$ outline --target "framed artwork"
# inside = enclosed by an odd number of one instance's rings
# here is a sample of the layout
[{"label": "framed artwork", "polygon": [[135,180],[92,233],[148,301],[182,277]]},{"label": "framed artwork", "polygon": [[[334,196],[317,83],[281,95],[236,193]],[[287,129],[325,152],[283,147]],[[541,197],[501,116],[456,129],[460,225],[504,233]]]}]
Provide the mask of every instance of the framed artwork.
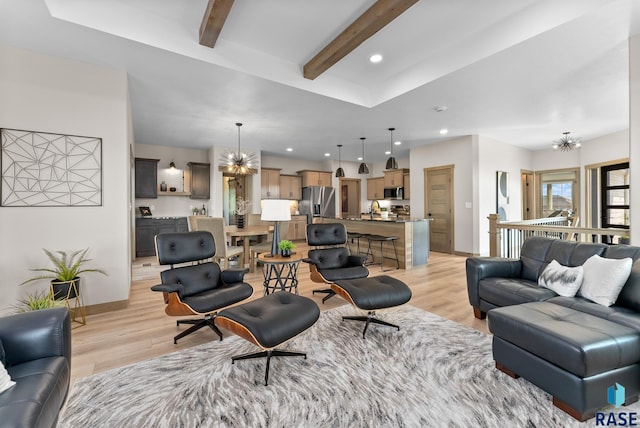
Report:
[{"label": "framed artwork", "polygon": [[2,128],[0,132],[2,147],[0,159],[1,182],[0,189],[0,206],[7,207],[46,206],[102,206],[102,138],[57,134]]},{"label": "framed artwork", "polygon": [[499,215],[500,221],[508,221],[509,217],[509,203],[508,180],[508,172],[501,171],[497,171],[496,176],[496,213]]},{"label": "framed artwork", "polygon": [[141,214],[141,216],[145,217],[149,217],[152,216],[152,211],[151,213],[150,207],[144,206],[139,206],[139,210]]}]

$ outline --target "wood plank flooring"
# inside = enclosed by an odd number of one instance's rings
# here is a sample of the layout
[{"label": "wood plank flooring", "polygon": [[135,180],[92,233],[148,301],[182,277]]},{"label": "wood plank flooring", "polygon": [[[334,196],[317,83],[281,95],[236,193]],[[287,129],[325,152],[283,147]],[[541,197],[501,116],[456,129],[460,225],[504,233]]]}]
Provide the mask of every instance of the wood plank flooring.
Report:
[{"label": "wood plank flooring", "polygon": [[[159,272],[165,268],[157,266],[156,258],[140,258],[134,261],[129,306],[125,309],[87,316],[87,325],[72,329],[72,382],[78,378],[184,349],[218,339],[212,331],[203,329],[180,340],[177,345],[173,345],[173,336],[189,326],[176,327],[176,317],[167,316],[164,312],[164,305],[161,294],[150,290],[151,286],[159,283]],[[391,270],[384,273],[395,277],[407,283],[412,290],[413,296],[409,304],[487,333],[486,321],[475,319],[467,298],[464,257],[431,252],[428,265],[410,270]],[[313,283],[309,278],[309,267],[302,262],[298,273],[300,294],[314,299],[323,310],[346,304],[344,300],[336,296],[328,300],[325,304],[321,303],[322,294],[311,295],[313,289],[324,288],[321,284]],[[244,280],[254,286],[255,292],[251,299],[263,296],[262,273],[259,268],[255,273],[246,275]],[[370,266],[371,277],[381,274],[379,266]],[[306,251],[306,244],[298,244],[296,251]]]}]

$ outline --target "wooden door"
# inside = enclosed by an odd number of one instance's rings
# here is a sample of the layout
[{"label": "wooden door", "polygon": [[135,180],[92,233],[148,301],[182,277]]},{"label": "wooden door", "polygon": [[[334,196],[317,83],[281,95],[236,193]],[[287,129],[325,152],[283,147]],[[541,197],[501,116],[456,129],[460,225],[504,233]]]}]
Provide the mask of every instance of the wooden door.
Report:
[{"label": "wooden door", "polygon": [[361,183],[361,179],[350,179],[340,178],[339,185],[340,192],[339,194],[340,200],[341,218],[360,218],[361,208],[360,204],[361,198],[360,193]]},{"label": "wooden door", "polygon": [[535,198],[534,174],[530,171],[526,171],[522,170],[521,173],[521,184],[522,188],[521,192],[522,196],[522,220],[527,220],[535,218],[534,202]]},{"label": "wooden door", "polygon": [[434,219],[430,222],[430,250],[445,253],[453,253],[454,249],[453,244],[454,235],[453,208],[453,178],[454,166],[447,166],[425,169],[424,175],[426,195],[425,196],[425,209],[426,217]]}]

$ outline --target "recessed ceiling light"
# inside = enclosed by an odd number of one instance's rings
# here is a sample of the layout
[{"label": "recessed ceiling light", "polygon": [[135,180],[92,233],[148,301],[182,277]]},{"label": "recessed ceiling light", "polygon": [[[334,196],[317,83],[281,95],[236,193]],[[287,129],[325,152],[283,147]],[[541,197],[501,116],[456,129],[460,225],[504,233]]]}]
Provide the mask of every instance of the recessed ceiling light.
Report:
[{"label": "recessed ceiling light", "polygon": [[397,141],[393,143],[395,144],[394,145],[398,146],[402,144],[402,143],[401,141]]},{"label": "recessed ceiling light", "polygon": [[390,155],[391,153],[391,151],[385,151],[384,155],[385,154],[386,155]]},{"label": "recessed ceiling light", "polygon": [[438,106],[433,109],[437,112],[444,112],[448,110],[448,107],[446,106]]},{"label": "recessed ceiling light", "polygon": [[291,152],[294,150],[290,147],[289,147],[285,149],[287,150],[285,151]]},{"label": "recessed ceiling light", "polygon": [[378,63],[382,61],[383,58],[381,54],[374,54],[369,58],[371,63]]},{"label": "recessed ceiling light", "polygon": [[330,155],[330,153],[325,153],[324,155],[325,157],[329,157]]},{"label": "recessed ceiling light", "polygon": [[439,131],[439,132],[441,135],[445,135],[448,134],[448,129],[444,128]]},{"label": "recessed ceiling light", "polygon": [[358,157],[357,159],[358,161],[362,161],[364,159],[362,157]]}]

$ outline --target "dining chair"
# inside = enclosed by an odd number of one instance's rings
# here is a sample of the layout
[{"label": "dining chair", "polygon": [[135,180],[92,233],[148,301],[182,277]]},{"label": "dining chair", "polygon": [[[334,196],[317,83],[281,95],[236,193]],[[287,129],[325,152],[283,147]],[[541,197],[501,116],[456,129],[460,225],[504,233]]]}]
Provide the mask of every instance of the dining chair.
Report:
[{"label": "dining chair", "polygon": [[227,239],[225,229],[225,220],[221,217],[200,217],[196,216],[195,221],[196,230],[201,231],[208,231],[213,235],[215,243],[216,249],[215,255],[213,256],[214,260],[228,268],[229,263],[227,262],[232,258],[237,257],[240,262],[240,267],[243,267],[244,253],[243,247],[227,245]]}]

